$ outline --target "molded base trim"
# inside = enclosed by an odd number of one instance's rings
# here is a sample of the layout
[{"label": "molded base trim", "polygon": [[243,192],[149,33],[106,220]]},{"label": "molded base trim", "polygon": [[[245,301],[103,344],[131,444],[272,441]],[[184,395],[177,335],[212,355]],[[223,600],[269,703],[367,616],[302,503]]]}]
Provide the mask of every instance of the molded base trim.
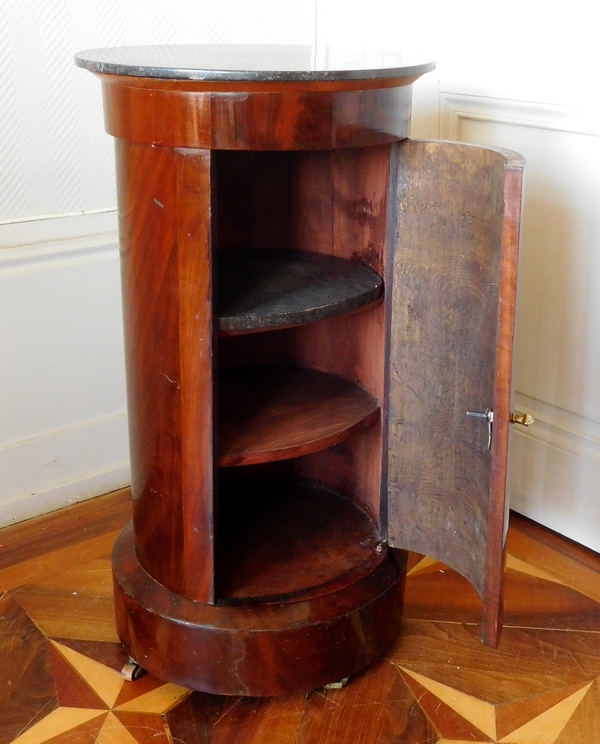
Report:
[{"label": "molded base trim", "polygon": [[131,523],[117,540],[113,553],[113,569],[118,633],[128,653],[144,668],[159,678],[204,692],[229,695],[269,696],[288,694],[317,688],[355,674],[381,655],[397,636],[400,629],[406,563],[400,567],[392,554],[364,578],[336,592],[306,601],[247,607],[202,604],[176,595],[152,579],[140,566],[135,555]]}]

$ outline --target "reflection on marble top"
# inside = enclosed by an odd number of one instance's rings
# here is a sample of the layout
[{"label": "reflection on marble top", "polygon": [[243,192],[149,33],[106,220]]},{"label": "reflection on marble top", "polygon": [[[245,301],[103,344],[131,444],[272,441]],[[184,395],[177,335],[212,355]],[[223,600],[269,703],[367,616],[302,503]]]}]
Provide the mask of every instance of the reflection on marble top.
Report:
[{"label": "reflection on marble top", "polygon": [[324,81],[391,78],[420,75],[433,69],[435,65],[429,58],[401,51],[350,49],[327,47],[320,49],[307,45],[238,45],[214,44],[210,45],[179,45],[120,47],[82,51],[75,55],[75,64],[93,72],[134,76],[213,81]]}]

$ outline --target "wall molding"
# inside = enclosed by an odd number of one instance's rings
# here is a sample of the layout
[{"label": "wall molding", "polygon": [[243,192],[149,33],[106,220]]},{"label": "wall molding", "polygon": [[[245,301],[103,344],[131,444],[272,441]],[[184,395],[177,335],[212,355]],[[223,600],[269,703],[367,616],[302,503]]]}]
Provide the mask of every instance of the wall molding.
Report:
[{"label": "wall molding", "polygon": [[567,133],[600,137],[600,117],[592,112],[579,107],[566,106],[490,97],[441,91],[440,96],[440,121],[442,138],[456,139],[459,121],[463,119]]},{"label": "wall molding", "polygon": [[6,250],[18,248],[22,250],[45,246],[50,250],[55,244],[68,243],[74,240],[89,240],[105,238],[111,238],[116,242],[118,227],[118,218],[116,208],[105,209],[68,215],[60,214],[22,220],[16,220],[0,223],[0,258],[1,260]]},{"label": "wall molding", "polygon": [[514,510],[600,553],[600,508],[597,503],[597,495],[600,491],[600,437],[595,435],[598,423],[543,402],[516,393],[517,409],[532,413],[536,422],[528,429],[518,426],[513,427],[511,454],[510,505]]},{"label": "wall molding", "polygon": [[123,411],[113,415],[62,428],[22,440],[8,443],[0,448],[0,470],[3,474],[0,493],[0,527],[30,518],[125,486],[130,483],[129,460],[122,457],[127,451],[127,414]]},{"label": "wall molding", "polygon": [[119,256],[118,237],[114,232],[86,237],[79,237],[61,241],[53,241],[33,246],[18,246],[0,250],[0,275],[7,276],[77,265],[109,260],[118,260]]},{"label": "wall molding", "polygon": [[518,427],[517,430],[521,435],[553,447],[559,451],[594,461],[600,464],[600,427],[599,423],[518,392],[515,395],[515,405],[517,409],[531,414],[535,420],[535,424],[527,428]]},{"label": "wall molding", "polygon": [[9,501],[2,502],[0,512],[0,528],[30,519],[126,487],[130,486],[130,477],[129,460],[101,471],[89,473],[84,477],[71,481],[53,485],[36,492],[22,495]]},{"label": "wall molding", "polygon": [[0,370],[3,415],[0,425],[0,526],[15,523],[127,485],[129,480],[127,421],[124,394],[119,275],[118,267],[119,253],[116,210],[13,222],[0,225],[0,298],[4,320],[0,334],[5,351]]},{"label": "wall molding", "polygon": [[[528,301],[519,303],[521,312],[528,313],[526,322],[518,323],[518,331],[531,334],[526,338],[520,337],[518,349],[536,349],[539,354],[516,358],[527,393],[515,392],[515,408],[532,414],[537,421],[530,428],[512,427],[510,490],[510,504],[513,509],[596,551],[600,551],[600,504],[596,495],[600,492],[600,422],[585,416],[587,410],[597,410],[596,396],[581,397],[569,395],[572,379],[566,371],[583,359],[594,360],[593,355],[582,355],[581,338],[569,349],[571,367],[555,368],[559,361],[548,345],[559,343],[569,332],[567,321],[552,313],[548,294],[536,292],[536,282],[560,279],[544,262],[553,260],[568,248],[571,254],[565,265],[581,266],[590,256],[590,242],[597,234],[589,232],[591,223],[588,215],[588,234],[569,245],[555,245],[545,229],[544,210],[552,210],[563,192],[570,194],[577,171],[569,163],[570,153],[581,160],[588,151],[597,153],[600,134],[600,118],[580,108],[443,91],[440,95],[440,135],[445,139],[502,146],[531,155],[525,182],[535,184],[536,193],[526,192],[524,213],[533,215],[527,224],[524,245],[529,251],[522,278],[528,282]],[[586,344],[598,343],[597,324],[590,319]],[[572,227],[581,216],[571,204],[567,217]],[[569,301],[563,284],[563,292],[555,301],[554,307]],[[557,333],[549,332],[547,323],[562,323]],[[559,406],[574,400],[573,411]],[[566,164],[566,171],[557,166],[546,168],[546,164]],[[574,317],[581,324],[587,321],[581,314]],[[525,365],[538,364],[533,373]],[[571,293],[580,285],[570,286]],[[539,148],[544,148],[543,161]]]},{"label": "wall molding", "polygon": [[52,268],[118,259],[118,235],[116,222],[117,218],[116,210],[105,211],[64,217],[60,214],[54,218],[33,220],[0,225],[0,275],[20,274],[32,271],[43,271]]}]

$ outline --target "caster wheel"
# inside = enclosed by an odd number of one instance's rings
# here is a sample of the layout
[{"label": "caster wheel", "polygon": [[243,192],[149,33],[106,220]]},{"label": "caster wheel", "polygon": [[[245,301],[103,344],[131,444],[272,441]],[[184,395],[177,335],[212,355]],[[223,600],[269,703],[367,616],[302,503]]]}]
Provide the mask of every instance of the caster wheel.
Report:
[{"label": "caster wheel", "polygon": [[325,685],[323,689],[330,690],[335,690],[342,689],[348,684],[349,678],[347,677],[339,681],[335,682]]},{"label": "caster wheel", "polygon": [[130,658],[123,667],[121,671],[121,675],[125,680],[133,682],[140,678],[146,671],[134,660]]}]

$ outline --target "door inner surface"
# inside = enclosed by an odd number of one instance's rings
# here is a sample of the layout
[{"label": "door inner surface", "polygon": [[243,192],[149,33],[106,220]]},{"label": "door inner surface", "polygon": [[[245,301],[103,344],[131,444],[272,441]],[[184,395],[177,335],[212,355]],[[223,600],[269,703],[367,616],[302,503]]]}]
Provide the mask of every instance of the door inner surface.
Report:
[{"label": "door inner surface", "polygon": [[484,600],[483,638],[490,645],[497,645],[499,638],[507,506],[506,487],[514,317],[523,158],[508,151],[453,143],[406,140],[398,144],[397,161],[392,167],[390,203],[394,206],[393,256],[388,266],[387,284],[389,365],[384,426],[387,452],[387,524],[389,545],[432,556],[467,577]]}]

